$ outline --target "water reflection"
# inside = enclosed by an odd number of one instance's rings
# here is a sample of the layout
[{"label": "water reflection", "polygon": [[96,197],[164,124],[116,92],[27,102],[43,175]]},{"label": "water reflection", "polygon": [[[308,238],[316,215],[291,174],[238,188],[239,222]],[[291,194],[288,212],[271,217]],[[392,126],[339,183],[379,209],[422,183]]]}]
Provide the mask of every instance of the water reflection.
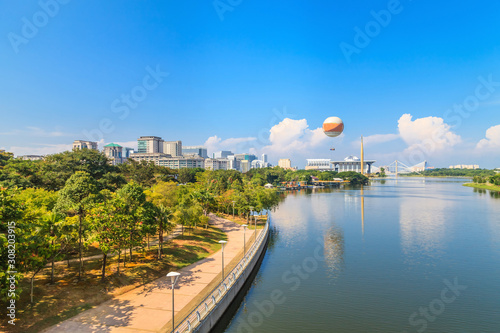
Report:
[{"label": "water reflection", "polygon": [[447,217],[446,212],[450,207],[451,202],[444,200],[438,200],[433,198],[403,197],[400,203],[400,221],[401,243],[402,248],[405,254],[409,255],[416,254],[421,254],[432,257],[436,257],[438,250],[442,249],[446,230],[446,225]]},{"label": "water reflection", "polygon": [[345,245],[344,236],[342,229],[336,226],[334,226],[327,230],[324,236],[324,251],[325,261],[327,268],[327,272],[330,278],[335,278],[338,274],[344,267],[344,249]]}]

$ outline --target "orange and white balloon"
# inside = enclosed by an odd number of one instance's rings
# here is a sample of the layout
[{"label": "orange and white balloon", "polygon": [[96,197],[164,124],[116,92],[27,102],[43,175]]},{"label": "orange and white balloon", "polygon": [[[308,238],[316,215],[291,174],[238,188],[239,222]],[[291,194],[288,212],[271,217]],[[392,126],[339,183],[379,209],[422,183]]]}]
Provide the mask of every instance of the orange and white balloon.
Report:
[{"label": "orange and white balloon", "polygon": [[342,133],[344,129],[344,124],[342,120],[340,118],[336,117],[329,117],[324,121],[323,126],[323,130],[326,135],[330,137],[337,137],[342,134]]}]

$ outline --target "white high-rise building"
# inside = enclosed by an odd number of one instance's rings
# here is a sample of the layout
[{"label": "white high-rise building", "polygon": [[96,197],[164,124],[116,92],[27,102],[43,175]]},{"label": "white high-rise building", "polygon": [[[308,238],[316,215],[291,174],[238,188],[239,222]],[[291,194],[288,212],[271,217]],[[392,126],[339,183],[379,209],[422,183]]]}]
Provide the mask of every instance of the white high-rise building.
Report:
[{"label": "white high-rise building", "polygon": [[163,144],[164,140],[160,137],[152,136],[141,136],[138,140],[138,153],[144,154],[145,153],[163,153]]},{"label": "white high-rise building", "polygon": [[278,166],[284,169],[291,169],[291,160],[289,159],[280,159],[278,163]]},{"label": "white high-rise building", "polygon": [[268,162],[268,158],[267,154],[262,154],[261,159],[264,163],[267,163]]},{"label": "white high-rise building", "polygon": [[168,154],[174,157],[181,156],[182,156],[182,142],[180,141],[164,141],[163,144],[163,153]]}]

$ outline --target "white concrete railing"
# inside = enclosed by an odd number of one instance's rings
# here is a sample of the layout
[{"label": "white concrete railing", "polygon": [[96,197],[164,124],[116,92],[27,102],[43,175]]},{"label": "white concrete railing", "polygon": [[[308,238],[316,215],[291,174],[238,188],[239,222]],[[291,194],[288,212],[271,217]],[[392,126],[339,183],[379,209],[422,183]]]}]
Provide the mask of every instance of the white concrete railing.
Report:
[{"label": "white concrete railing", "polygon": [[174,332],[177,333],[194,332],[199,324],[206,318],[208,317],[213,310],[217,308],[218,303],[224,298],[231,288],[242,276],[242,275],[246,270],[263,242],[267,237],[269,226],[269,218],[268,218],[264,227],[257,237],[256,241],[252,245],[237,265],[226,277],[223,282],[216,286],[213,290],[203,301],[199,303],[193,311],[188,315],[184,319],[180,324],[176,326]]}]

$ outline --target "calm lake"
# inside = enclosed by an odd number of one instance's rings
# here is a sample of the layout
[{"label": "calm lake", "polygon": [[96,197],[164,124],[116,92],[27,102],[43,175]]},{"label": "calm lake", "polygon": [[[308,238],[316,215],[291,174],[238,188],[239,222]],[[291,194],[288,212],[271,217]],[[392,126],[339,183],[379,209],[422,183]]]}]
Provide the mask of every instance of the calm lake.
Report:
[{"label": "calm lake", "polygon": [[464,179],[399,178],[373,182],[371,186],[330,190],[304,191],[289,193],[276,211],[271,214],[272,226],[275,230],[259,271],[246,294],[216,331],[233,333],[248,332],[440,332],[500,332],[500,196],[496,193],[463,187]]}]

